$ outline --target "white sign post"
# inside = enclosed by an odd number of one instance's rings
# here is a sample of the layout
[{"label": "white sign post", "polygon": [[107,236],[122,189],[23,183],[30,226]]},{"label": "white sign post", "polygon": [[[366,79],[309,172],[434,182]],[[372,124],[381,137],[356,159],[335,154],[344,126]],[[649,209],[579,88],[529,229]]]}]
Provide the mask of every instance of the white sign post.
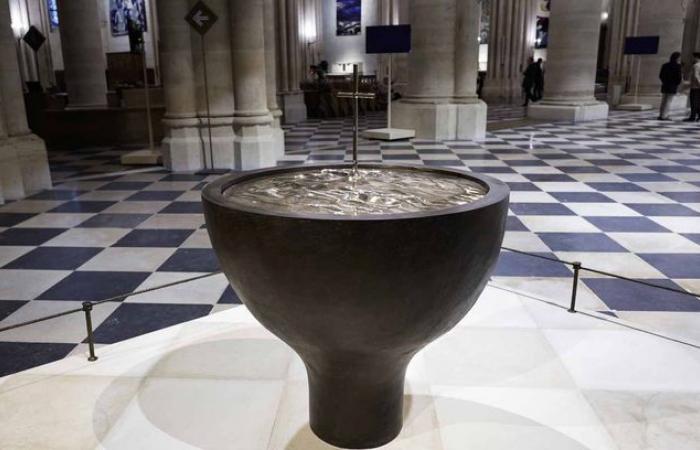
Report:
[{"label": "white sign post", "polygon": [[202,1],[198,1],[185,18],[190,25],[201,37],[201,49],[206,110],[207,110],[207,123],[209,143],[209,153],[210,167],[207,169],[206,154],[203,159],[204,172],[213,173],[218,173],[215,168],[214,160],[213,143],[211,123],[211,115],[209,95],[208,77],[208,73],[206,61],[205,35],[217,21],[219,17]]}]

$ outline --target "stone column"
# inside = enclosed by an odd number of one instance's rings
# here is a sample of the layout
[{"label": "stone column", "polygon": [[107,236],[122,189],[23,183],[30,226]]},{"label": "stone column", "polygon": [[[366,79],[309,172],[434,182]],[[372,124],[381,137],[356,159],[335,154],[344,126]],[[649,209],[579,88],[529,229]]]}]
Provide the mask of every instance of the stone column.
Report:
[{"label": "stone column", "polygon": [[575,122],[605,118],[608,114],[608,105],[595,99],[595,81],[601,22],[602,0],[558,0],[552,3],[550,21],[550,33],[545,81],[544,99],[536,104],[531,104],[528,110],[528,117],[549,120],[566,120]]},{"label": "stone column", "polygon": [[278,45],[277,49],[278,55],[278,67],[279,105],[282,110],[284,123],[289,124],[297,123],[307,118],[307,113],[303,93],[300,88],[300,73],[301,47],[298,29],[298,0],[276,0],[277,4],[276,12]]},{"label": "stone column", "polygon": [[279,139],[279,134],[274,132],[272,124],[273,119],[267,106],[266,77],[265,69],[264,8],[261,0],[230,0],[231,9],[230,20],[232,57],[234,62],[233,69],[234,90],[236,101],[234,120],[235,139],[234,144],[236,168],[246,170],[274,166],[284,153],[284,141]]},{"label": "stone column", "polygon": [[105,54],[103,48],[98,6],[98,2],[94,0],[58,0],[61,43],[69,102],[69,108],[91,108],[107,106],[107,88],[105,72],[106,68]]},{"label": "stone column", "polygon": [[190,7],[189,0],[158,0],[161,65],[166,112],[163,121],[165,137],[162,143],[162,149],[165,167],[173,171],[194,171],[204,168],[204,143],[200,134],[200,120],[197,115],[197,91],[190,28],[184,19]]},{"label": "stone column", "polygon": [[478,37],[481,24],[481,0],[457,0],[457,5],[454,68],[455,72],[454,87],[454,101],[457,106],[457,136],[473,139],[483,139],[485,135],[487,122],[487,105],[477,97],[477,86],[479,62],[479,45]]},{"label": "stone column", "polygon": [[[218,15],[218,21],[208,32],[204,38],[205,42],[206,60],[208,84],[208,96],[211,114],[213,157],[213,168],[218,169],[232,169],[237,167],[234,145],[235,136],[233,126],[235,108],[233,78],[232,36],[233,30],[230,29],[231,6],[229,0],[207,0],[207,5]],[[197,81],[198,113],[200,120],[201,133],[205,148],[204,153],[207,167],[212,167],[209,146],[209,137],[206,104],[207,97],[204,87],[204,69],[201,54],[201,38],[198,33],[192,32],[192,48],[195,67],[195,76]],[[194,6],[195,1],[189,3]]]},{"label": "stone column", "polygon": [[624,54],[625,38],[636,34],[637,13],[639,0],[618,0],[611,3],[611,8],[609,18],[609,41],[608,68],[609,72],[608,93],[608,103],[614,107],[620,104],[624,90],[631,72],[631,66],[632,58]]},{"label": "stone column", "polygon": [[264,0],[264,15],[265,37],[265,70],[266,76],[267,106],[273,117],[273,123],[276,128],[280,128],[281,124],[282,112],[278,105],[277,92],[277,41],[275,5],[275,0]]},{"label": "stone column", "polygon": [[[412,26],[412,51],[409,58],[407,95],[394,106],[394,123],[397,128],[415,129],[417,138],[435,140],[479,138],[485,134],[486,108],[482,103],[470,101],[471,93],[475,86],[465,86],[478,70],[478,61],[474,61],[472,45],[478,45],[478,19],[474,17],[478,7],[475,0],[412,0],[410,4],[410,22]],[[463,66],[456,67],[457,61],[462,61]]]},{"label": "stone column", "polygon": [[700,0],[689,0],[686,16],[683,40],[682,59],[687,73],[689,74],[690,68],[693,64],[693,53],[700,50]]},{"label": "stone column", "polygon": [[488,45],[488,67],[482,95],[487,102],[500,103],[522,103],[522,74],[526,67],[528,58],[533,56],[536,33],[537,8],[538,0],[490,0],[490,33]]},{"label": "stone column", "polygon": [[44,142],[28,129],[21,80],[14,38],[11,28],[9,6],[7,1],[0,1],[0,69],[0,189],[3,200],[14,200],[51,187],[51,181]]},{"label": "stone column", "polygon": [[[639,82],[639,96],[635,100],[634,85],[636,78],[636,65],[632,70],[632,78],[633,84],[630,92],[622,98],[622,104],[632,103],[647,104],[658,107],[661,101],[661,83],[658,77],[661,65],[669,61],[670,55],[675,51],[681,52],[682,48],[687,2],[676,0],[640,0],[639,15],[636,33],[637,36],[660,36],[659,51],[657,55],[647,55],[637,56],[635,64],[641,63]],[[671,105],[671,109],[685,109],[687,102],[687,95],[678,95]]]}]

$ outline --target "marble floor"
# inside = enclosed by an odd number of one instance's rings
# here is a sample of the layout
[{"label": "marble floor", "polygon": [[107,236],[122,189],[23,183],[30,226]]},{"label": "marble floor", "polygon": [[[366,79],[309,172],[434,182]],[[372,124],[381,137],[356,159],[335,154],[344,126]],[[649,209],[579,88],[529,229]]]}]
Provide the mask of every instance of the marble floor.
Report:
[{"label": "marble floor", "polygon": [[[652,112],[615,114],[608,120],[575,125],[565,123],[543,124],[490,132],[484,141],[436,142],[419,141],[386,143],[363,141],[359,152],[362,160],[446,166],[483,173],[507,181],[513,192],[505,246],[554,258],[582,261],[586,266],[681,290],[700,292],[700,126],[679,121],[659,123]],[[200,189],[214,177],[195,174],[171,174],[158,168],[116,173],[115,161],[124,149],[95,149],[69,153],[51,153],[51,167],[57,182],[55,188],[25,200],[0,206],[0,328],[78,307],[83,300],[97,301],[128,293],[127,298],[101,305],[93,312],[97,343],[102,346],[231,308],[241,303],[222,275],[145,294],[134,292],[196,277],[219,269],[201,216]],[[695,297],[641,286],[584,272],[579,293],[579,307],[692,343],[700,343],[700,301]],[[0,334],[0,377],[84,351],[84,324],[80,314]],[[571,270],[564,265],[504,251],[494,274],[493,284],[567,304],[571,289]],[[352,136],[350,120],[308,121],[286,130],[288,151],[281,164],[347,160]],[[375,114],[362,118],[361,127],[380,127],[384,118]],[[492,108],[492,121],[500,120],[497,108]],[[520,107],[504,116],[523,113]]]},{"label": "marble floor", "polygon": [[[468,316],[454,330],[422,351],[410,365],[405,394],[405,428],[397,440],[383,448],[410,450],[697,450],[700,440],[700,350],[612,323],[599,315],[569,314],[563,308],[489,286]],[[313,435],[308,425],[306,374],[298,357],[260,326],[242,306],[101,348],[99,361],[90,363],[78,355],[0,379],[0,446],[4,450],[37,449],[65,450],[122,449],[333,450]]]}]

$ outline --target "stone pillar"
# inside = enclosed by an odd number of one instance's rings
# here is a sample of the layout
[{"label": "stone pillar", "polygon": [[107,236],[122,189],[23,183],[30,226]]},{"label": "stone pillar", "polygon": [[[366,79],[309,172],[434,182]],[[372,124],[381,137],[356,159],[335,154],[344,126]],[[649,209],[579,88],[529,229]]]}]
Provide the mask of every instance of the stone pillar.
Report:
[{"label": "stone pillar", "polygon": [[[661,65],[669,61],[670,55],[674,52],[682,50],[683,39],[687,2],[676,0],[640,0],[639,15],[636,33],[637,36],[660,36],[659,51],[657,55],[644,55],[636,57],[635,65],[641,61],[639,83],[639,96],[635,100],[634,84],[636,77],[636,65],[632,70],[632,83],[631,91],[621,99],[623,104],[635,103],[648,104],[658,108],[661,101],[661,83],[658,77]],[[671,105],[671,109],[685,109],[687,102],[687,95],[678,95]]]},{"label": "stone pillar", "polygon": [[481,21],[481,0],[457,0],[457,5],[454,68],[454,101],[457,106],[457,137],[468,137],[472,139],[481,139],[485,137],[487,122],[487,105],[477,97],[477,86],[479,62],[479,43],[478,38]]},{"label": "stone pillar", "polygon": [[490,33],[488,45],[488,67],[482,95],[488,103],[522,103],[522,75],[527,65],[528,58],[533,56],[536,33],[537,7],[538,0],[490,0]]},{"label": "stone pillar", "polygon": [[273,117],[273,123],[276,128],[280,128],[281,122],[282,112],[278,105],[277,92],[277,41],[275,5],[275,0],[264,0],[264,15],[265,37],[265,70],[266,76],[267,106]]},{"label": "stone pillar", "polygon": [[[476,87],[475,77],[478,71],[478,58],[474,59],[474,52],[478,52],[479,18],[477,0],[412,0],[410,6],[410,22],[412,26],[412,51],[409,57],[408,83],[406,96],[394,106],[394,124],[397,128],[415,129],[417,138],[435,140],[462,139],[477,139],[484,136],[486,123],[486,105],[474,100],[472,95]],[[474,80],[473,87],[470,80]]]},{"label": "stone pillar", "polygon": [[102,42],[102,35],[98,7],[102,4],[94,0],[58,0],[61,42],[64,64],[65,76],[69,100],[69,108],[91,108],[107,106],[106,62]]},{"label": "stone pillar", "polygon": [[558,0],[552,3],[550,21],[550,30],[544,98],[536,104],[530,104],[527,117],[549,120],[564,120],[577,122],[605,118],[608,114],[608,104],[595,100],[595,81],[601,22],[602,0]]},{"label": "stone pillar", "polygon": [[690,68],[693,64],[693,53],[700,50],[700,0],[689,0],[686,16],[683,40],[682,58],[686,72],[689,76]]},{"label": "stone pillar", "polygon": [[301,122],[307,118],[307,113],[303,93],[300,88],[301,62],[301,47],[298,29],[298,0],[277,0],[277,6],[276,11],[278,44],[277,48],[278,56],[278,67],[279,105],[282,110],[284,123],[289,124]]},{"label": "stone pillar", "polygon": [[[208,32],[204,38],[205,42],[206,60],[208,84],[208,97],[211,114],[213,156],[213,168],[218,169],[232,169],[237,167],[234,142],[235,138],[233,126],[235,105],[234,100],[235,95],[233,81],[232,46],[232,32],[230,25],[231,9],[230,0],[207,0],[207,5],[218,15],[218,21]],[[212,167],[209,145],[209,136],[206,103],[207,98],[204,83],[204,69],[201,54],[201,38],[198,33],[192,32],[192,48],[195,67],[195,75],[197,82],[198,114],[200,118],[201,135],[204,142],[205,167]],[[191,6],[196,2],[190,1]]]},{"label": "stone pillar", "polygon": [[274,166],[284,153],[284,143],[273,129],[272,123],[273,119],[267,105],[265,64],[264,11],[263,3],[259,0],[231,0],[230,21],[232,57],[234,62],[233,69],[234,90],[236,101],[234,120],[235,139],[234,143],[236,168],[246,170]]},{"label": "stone pillar", "polygon": [[611,7],[608,24],[609,41],[608,66],[609,73],[608,92],[608,103],[613,107],[619,105],[630,75],[631,69],[632,58],[624,54],[625,38],[636,34],[637,15],[639,0],[618,0],[611,3]]},{"label": "stone pillar", "polygon": [[0,69],[0,188],[2,200],[14,200],[51,187],[51,181],[44,142],[30,131],[27,125],[26,112],[14,38],[11,28],[9,6],[7,1],[0,1]]},{"label": "stone pillar", "polygon": [[158,0],[161,66],[166,110],[163,122],[165,137],[162,143],[162,149],[165,167],[173,171],[192,171],[204,168],[204,144],[200,131],[200,120],[197,115],[197,91],[192,44],[189,25],[183,20],[190,7],[189,0]]}]

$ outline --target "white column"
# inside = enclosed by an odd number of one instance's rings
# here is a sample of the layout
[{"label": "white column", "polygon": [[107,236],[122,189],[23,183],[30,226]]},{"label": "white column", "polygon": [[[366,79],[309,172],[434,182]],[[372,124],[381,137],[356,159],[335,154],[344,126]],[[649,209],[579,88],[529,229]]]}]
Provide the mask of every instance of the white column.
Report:
[{"label": "white column", "polygon": [[277,81],[277,39],[275,6],[275,0],[264,0],[264,15],[265,37],[265,61],[266,77],[267,105],[273,117],[273,123],[275,127],[279,128],[281,124],[282,111],[280,109],[278,104]]},{"label": "white column", "polygon": [[700,0],[689,0],[686,15],[683,39],[682,58],[687,73],[693,62],[693,53],[700,50]]},{"label": "white column", "polygon": [[528,58],[533,56],[536,28],[537,7],[540,0],[491,0],[490,21],[490,33],[488,45],[488,67],[482,95],[488,103],[522,103],[522,74],[526,67]]},{"label": "white column", "polygon": [[[297,123],[307,118],[307,113],[303,93],[300,88],[300,71],[301,49],[298,28],[298,0],[277,0],[276,16],[278,44],[277,48],[278,56],[278,67],[279,105],[282,110],[284,123],[289,124]],[[317,40],[321,39],[317,35]]]},{"label": "white column", "polygon": [[479,25],[477,0],[412,0],[410,4],[410,22],[412,26],[412,51],[409,56],[407,96],[394,106],[394,125],[399,128],[416,130],[416,138],[434,140],[479,138],[485,134],[485,106],[472,100],[471,93],[477,84],[470,86],[470,80],[478,70],[478,60],[474,58],[474,46],[478,44]]},{"label": "white column", "polygon": [[611,3],[610,13],[608,21],[609,44],[608,63],[609,76],[608,87],[608,103],[613,107],[620,104],[629,77],[631,73],[631,66],[633,58],[624,54],[625,41],[627,37],[636,35],[637,13],[639,0],[618,0]]},{"label": "white column", "polygon": [[454,84],[454,101],[457,105],[457,137],[461,139],[481,139],[485,137],[487,121],[487,105],[477,97],[477,85],[479,62],[479,43],[478,39],[481,21],[481,2],[477,0],[457,1],[457,5],[454,68],[455,73]]},{"label": "white column", "polygon": [[545,81],[545,89],[543,101],[530,105],[528,112],[529,117],[548,120],[568,120],[576,122],[604,118],[608,116],[608,105],[595,99],[595,81],[601,21],[602,0],[556,0],[552,5],[550,20],[550,33]]},{"label": "white column", "polygon": [[166,167],[173,171],[194,171],[204,168],[204,143],[200,134],[200,120],[197,115],[197,94],[193,52],[189,25],[183,20],[190,7],[189,0],[158,0],[160,39],[160,49],[163,89],[166,110],[163,122],[165,137],[162,143],[163,156]]},{"label": "white column", "polygon": [[234,143],[236,168],[246,170],[274,166],[284,153],[284,141],[279,139],[279,134],[273,131],[272,116],[268,110],[266,89],[267,81],[265,69],[264,8],[261,0],[230,0],[231,9],[230,20],[234,90],[236,101],[236,108],[234,116],[234,128],[236,136]]},{"label": "white column", "polygon": [[[622,103],[632,103],[649,104],[655,107],[659,107],[661,100],[661,83],[658,77],[661,66],[668,61],[672,52],[681,52],[683,45],[683,38],[685,23],[687,2],[678,0],[639,0],[639,15],[636,33],[637,36],[660,36],[659,51],[657,55],[644,55],[636,57],[637,63],[641,61],[639,81],[639,97],[635,99],[634,87],[622,98]],[[678,95],[671,105],[671,109],[684,109],[687,103],[687,95]],[[637,75],[634,68],[632,76],[634,81]]]},{"label": "white column", "polygon": [[106,68],[105,54],[103,48],[98,6],[98,2],[94,0],[58,0],[61,42],[69,104],[70,108],[90,108],[107,106],[107,88],[105,72]]},{"label": "white column", "polygon": [[[213,168],[218,169],[232,169],[237,167],[234,144],[235,136],[233,127],[235,103],[234,98],[232,51],[232,31],[230,27],[231,8],[229,0],[207,0],[206,4],[217,14],[218,20],[204,37],[205,45],[208,86],[208,96],[211,115],[213,158]],[[209,137],[205,87],[201,43],[201,38],[198,33],[192,32],[192,47],[198,96],[198,114],[201,120],[201,132],[205,146],[206,167],[212,167],[209,145]],[[195,1],[189,2],[192,6]]]},{"label": "white column", "polygon": [[51,181],[44,142],[31,132],[27,125],[26,114],[16,49],[11,27],[9,8],[7,1],[0,1],[0,69],[0,192],[3,200],[14,200],[51,187]]}]

